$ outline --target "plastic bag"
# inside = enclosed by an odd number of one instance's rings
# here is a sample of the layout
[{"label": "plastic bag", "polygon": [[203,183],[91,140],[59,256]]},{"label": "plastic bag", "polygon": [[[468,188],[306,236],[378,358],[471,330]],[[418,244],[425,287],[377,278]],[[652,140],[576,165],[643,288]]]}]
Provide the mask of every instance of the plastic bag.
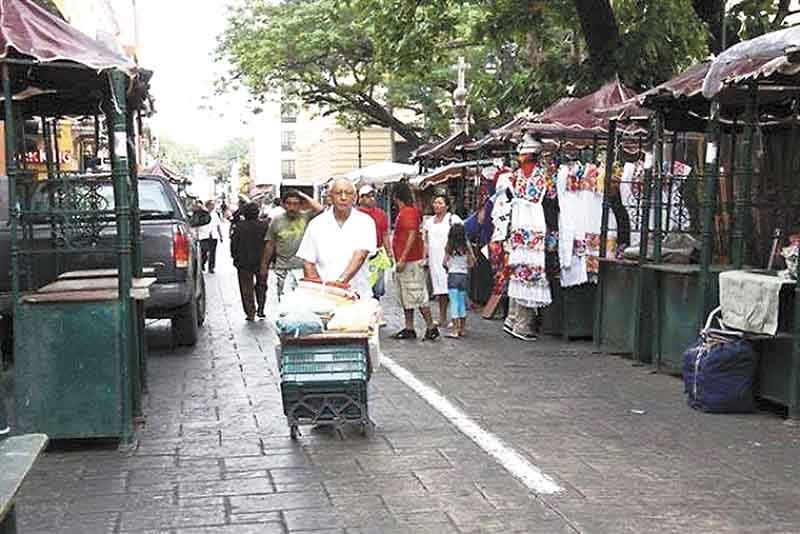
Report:
[{"label": "plastic bag", "polygon": [[377,301],[368,297],[367,299],[362,299],[354,303],[338,307],[334,312],[333,318],[328,323],[328,331],[364,332],[369,330],[372,326],[376,324],[379,309],[379,305]]},{"label": "plastic bag", "polygon": [[304,309],[298,309],[290,312],[280,317],[276,321],[276,328],[279,335],[285,337],[298,337],[321,333],[324,329],[324,325],[321,318],[314,312]]},{"label": "plastic bag", "polygon": [[368,283],[370,287],[374,286],[382,273],[388,270],[392,267],[392,261],[385,249],[382,246],[375,255],[367,261],[368,271]]}]

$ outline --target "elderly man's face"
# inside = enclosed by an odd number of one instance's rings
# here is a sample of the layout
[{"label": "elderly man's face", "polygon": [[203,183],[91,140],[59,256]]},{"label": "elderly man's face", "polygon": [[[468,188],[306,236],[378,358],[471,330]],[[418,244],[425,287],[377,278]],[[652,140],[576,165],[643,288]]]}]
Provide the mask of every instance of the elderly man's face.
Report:
[{"label": "elderly man's face", "polygon": [[330,198],[332,204],[336,210],[343,211],[352,208],[355,201],[356,192],[354,186],[343,181],[335,182],[330,191]]}]

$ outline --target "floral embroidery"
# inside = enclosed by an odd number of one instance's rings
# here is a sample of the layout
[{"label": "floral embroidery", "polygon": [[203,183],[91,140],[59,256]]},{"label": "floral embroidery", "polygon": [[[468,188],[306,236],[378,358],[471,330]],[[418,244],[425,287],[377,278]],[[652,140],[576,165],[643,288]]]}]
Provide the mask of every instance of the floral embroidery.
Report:
[{"label": "floral embroidery", "polygon": [[550,253],[558,251],[559,239],[559,232],[551,230],[547,232],[545,239],[545,250]]},{"label": "floral embroidery", "polygon": [[545,236],[543,232],[537,232],[524,228],[520,228],[512,231],[511,238],[511,246],[512,250],[517,250],[521,248],[525,248],[539,251],[544,250]]},{"label": "floral embroidery", "polygon": [[544,268],[539,266],[519,265],[513,268],[512,276],[514,280],[530,285],[545,283],[547,282],[545,274]]},{"label": "floral embroidery", "polygon": [[551,199],[557,197],[557,191],[554,178],[556,173],[556,166],[552,163],[547,165],[541,164],[537,164],[533,169],[530,175],[526,176],[521,169],[517,171],[517,177],[515,185],[515,190],[518,196],[532,202],[538,203],[546,196]]}]

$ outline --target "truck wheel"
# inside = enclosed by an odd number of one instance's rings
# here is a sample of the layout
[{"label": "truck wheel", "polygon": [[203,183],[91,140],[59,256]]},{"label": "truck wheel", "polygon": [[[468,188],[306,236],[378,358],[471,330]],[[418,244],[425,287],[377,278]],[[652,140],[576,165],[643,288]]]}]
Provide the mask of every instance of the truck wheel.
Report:
[{"label": "truck wheel", "polygon": [[206,287],[204,279],[201,272],[200,274],[201,278],[200,283],[200,295],[196,298],[197,304],[197,322],[198,326],[202,326],[204,324],[206,317],[206,305],[207,301],[206,294]]},{"label": "truck wheel", "polygon": [[199,337],[198,314],[198,306],[197,297],[193,296],[189,302],[180,308],[171,321],[173,339],[177,345],[194,346],[197,342]]}]

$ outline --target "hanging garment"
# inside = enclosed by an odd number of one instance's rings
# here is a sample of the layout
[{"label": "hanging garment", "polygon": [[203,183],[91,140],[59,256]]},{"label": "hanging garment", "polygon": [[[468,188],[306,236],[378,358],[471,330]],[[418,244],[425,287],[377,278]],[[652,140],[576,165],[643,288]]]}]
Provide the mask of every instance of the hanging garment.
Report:
[{"label": "hanging garment", "polygon": [[498,190],[493,199],[493,205],[491,215],[493,230],[491,241],[503,242],[507,239],[509,226],[511,218],[511,204],[512,196],[506,192],[507,189]]},{"label": "hanging garment", "polygon": [[510,246],[510,255],[509,260],[512,265],[523,264],[530,264],[542,262],[545,248],[546,227],[542,205],[521,199],[515,199],[512,203]]},{"label": "hanging garment", "polygon": [[561,165],[559,169],[556,180],[559,202],[559,245],[560,283],[562,287],[570,287],[582,284],[588,281],[585,253],[585,236],[583,230],[584,218],[582,200],[579,194],[579,176],[584,171],[579,163]]},{"label": "hanging garment", "polygon": [[550,166],[544,163],[538,163],[527,176],[521,168],[516,171],[515,190],[519,198],[512,200],[510,233],[508,243],[511,272],[508,289],[508,296],[523,306],[529,308],[539,308],[551,304],[551,296],[549,283],[545,274],[545,241],[547,230],[542,202],[548,190],[548,173]]},{"label": "hanging garment", "polygon": [[599,272],[600,238],[602,214],[604,171],[595,164],[591,163],[585,166],[580,193],[584,216],[584,224],[583,229],[586,252],[586,270],[590,282],[597,283]]}]

